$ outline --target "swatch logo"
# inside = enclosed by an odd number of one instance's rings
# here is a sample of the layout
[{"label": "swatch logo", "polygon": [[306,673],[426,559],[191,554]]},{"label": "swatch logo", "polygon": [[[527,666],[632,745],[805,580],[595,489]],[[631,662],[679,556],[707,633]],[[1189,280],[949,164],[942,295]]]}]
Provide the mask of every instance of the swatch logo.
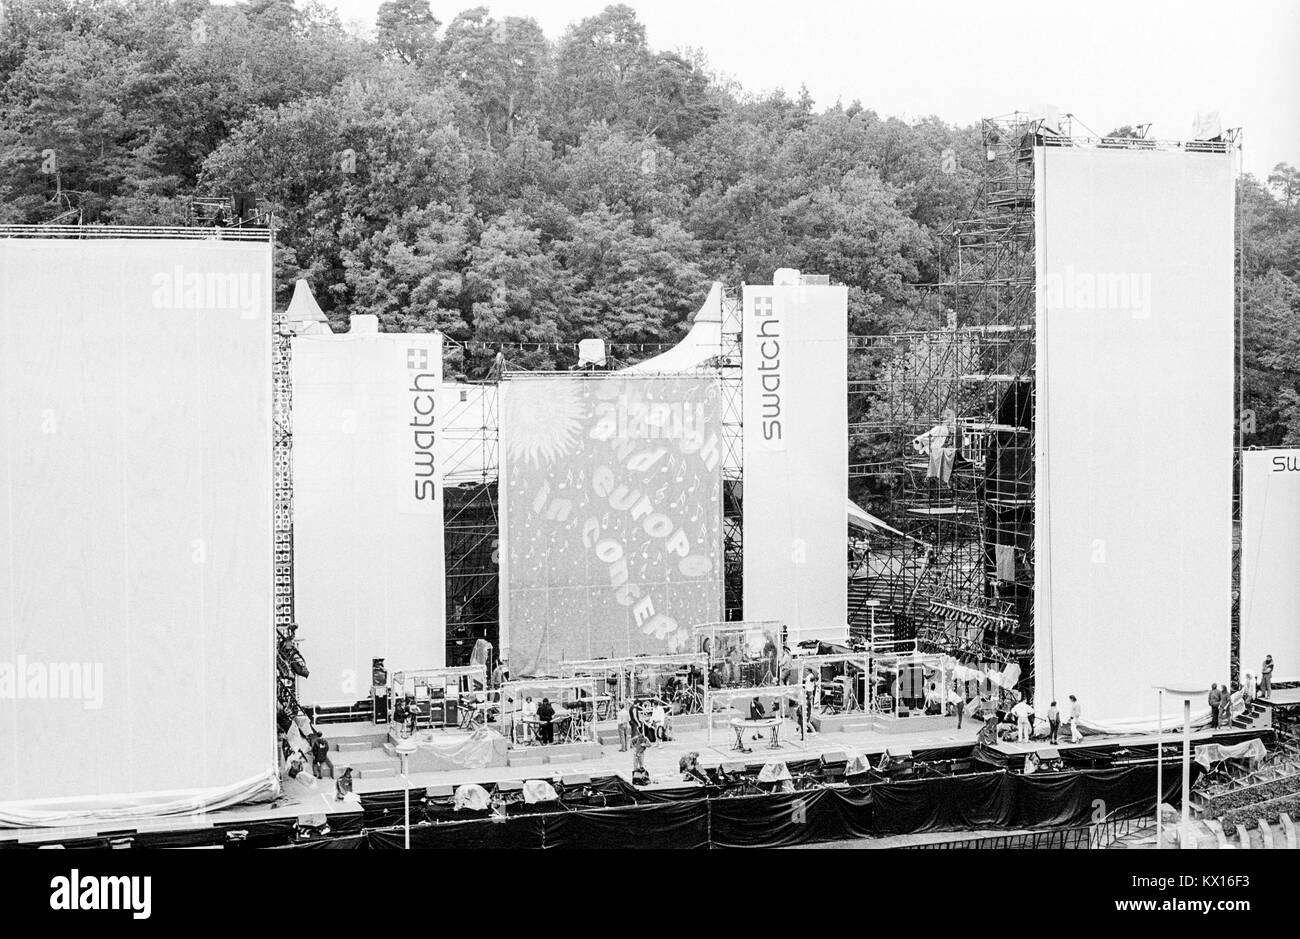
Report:
[{"label": "swatch logo", "polygon": [[414,497],[418,502],[430,504],[436,502],[438,491],[436,474],[437,411],[436,407],[437,375],[429,371],[429,350],[424,348],[407,348],[406,363],[410,380],[412,441],[413,447]]}]

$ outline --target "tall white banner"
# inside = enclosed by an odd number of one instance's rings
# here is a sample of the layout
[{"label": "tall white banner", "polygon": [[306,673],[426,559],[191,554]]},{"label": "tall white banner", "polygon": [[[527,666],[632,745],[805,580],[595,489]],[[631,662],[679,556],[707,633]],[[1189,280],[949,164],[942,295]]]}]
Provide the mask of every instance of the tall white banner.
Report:
[{"label": "tall white banner", "polygon": [[1233,399],[1233,230],[1234,160],[1230,154],[1049,147],[1036,150],[1037,382],[1036,441],[1035,688],[1040,708],[1055,699],[1064,711],[1070,694],[1077,696],[1085,718],[1109,723],[1152,720],[1158,707],[1154,685],[1202,688],[1229,680]]},{"label": "tall white banner", "polygon": [[846,512],[848,485],[847,380],[847,288],[826,286],[745,286],[743,297],[743,607],[746,620],[777,620],[786,624],[792,643],[806,638],[845,639],[847,628]]},{"label": "tall white banner", "polygon": [[1271,654],[1275,664],[1273,683],[1300,680],[1300,449],[1275,449],[1243,452],[1240,623],[1240,668],[1258,678],[1264,658]]},{"label": "tall white banner", "polygon": [[78,239],[0,239],[0,802],[68,799],[61,808],[136,808],[184,793],[201,805],[211,793],[269,785],[275,771],[271,383],[272,248],[269,241]]},{"label": "tall white banner", "polygon": [[501,635],[513,675],[554,674],[563,660],[688,651],[691,625],[721,619],[723,582],[721,538],[721,401],[716,376],[593,373],[583,376],[516,376],[501,385],[502,596]]},{"label": "tall white banner", "polygon": [[445,603],[442,468],[439,462],[442,370],[440,334],[363,333],[301,336],[293,340],[295,606],[302,651],[312,674],[300,686],[300,699],[308,703],[352,703],[366,696],[371,685],[371,660],[383,657],[389,669],[441,667],[445,661]]}]

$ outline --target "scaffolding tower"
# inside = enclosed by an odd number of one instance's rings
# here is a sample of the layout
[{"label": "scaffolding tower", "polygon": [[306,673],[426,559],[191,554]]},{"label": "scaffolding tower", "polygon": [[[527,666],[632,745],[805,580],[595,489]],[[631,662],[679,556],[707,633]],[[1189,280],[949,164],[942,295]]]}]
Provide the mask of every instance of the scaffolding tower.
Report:
[{"label": "scaffolding tower", "polygon": [[861,639],[867,620],[892,624],[896,638],[915,638],[922,649],[990,661],[1028,661],[1032,650],[1034,338],[1033,151],[1041,124],[1019,113],[981,122],[985,171],[973,216],[954,225],[949,240],[949,279],[938,288],[949,316],[944,329],[852,338],[855,379],[850,382],[851,438],[862,441],[869,460],[851,466],[851,473],[888,497],[891,521],[911,538],[906,544],[870,552],[856,563],[851,590],[850,628]]}]

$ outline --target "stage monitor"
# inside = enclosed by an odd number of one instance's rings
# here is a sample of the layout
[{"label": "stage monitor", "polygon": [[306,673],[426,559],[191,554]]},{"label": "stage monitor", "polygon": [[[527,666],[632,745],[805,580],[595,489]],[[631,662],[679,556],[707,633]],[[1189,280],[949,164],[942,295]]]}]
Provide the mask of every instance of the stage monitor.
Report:
[{"label": "stage monitor", "polygon": [[351,704],[370,695],[372,659],[382,658],[390,671],[438,668],[446,663],[442,433],[446,394],[442,386],[441,335],[359,332],[355,317],[353,333],[300,336],[293,341],[294,529],[295,610],[301,647],[312,674],[299,682],[299,699],[310,704]]},{"label": "stage monitor", "polygon": [[21,823],[35,812],[124,811],[184,797],[192,808],[232,801],[273,785],[276,773],[272,492],[272,248],[269,241],[89,238],[0,238],[0,804],[0,822]]},{"label": "stage monitor", "polygon": [[691,625],[721,619],[722,597],[721,470],[723,451],[719,378],[715,376],[635,375],[616,373],[588,373],[569,376],[512,376],[501,385],[501,471],[502,551],[501,640],[514,675],[557,674],[561,661],[689,650]]},{"label": "stage monitor", "polygon": [[745,286],[743,294],[743,616],[748,620],[776,620],[786,624],[791,646],[809,638],[845,642],[847,632],[848,427],[847,422],[847,288],[827,286]]},{"label": "stage monitor", "polygon": [[1152,721],[1157,711],[1155,685],[1202,688],[1229,680],[1232,469],[1234,436],[1233,155],[1221,153],[1043,146],[1035,151],[1036,324],[1035,689],[1040,713],[1053,698],[1067,712],[1069,694],[1077,695],[1085,719],[1110,724]]},{"label": "stage monitor", "polygon": [[1275,665],[1272,683],[1300,681],[1300,546],[1300,449],[1269,449],[1243,452],[1240,623],[1240,669],[1258,679],[1265,656],[1272,655]]}]

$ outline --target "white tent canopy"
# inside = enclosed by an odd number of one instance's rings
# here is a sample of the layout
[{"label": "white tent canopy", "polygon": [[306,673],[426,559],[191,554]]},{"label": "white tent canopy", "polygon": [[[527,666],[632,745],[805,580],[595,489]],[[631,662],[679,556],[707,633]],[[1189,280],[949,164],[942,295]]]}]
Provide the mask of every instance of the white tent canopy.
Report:
[{"label": "white tent canopy", "polygon": [[723,285],[719,282],[714,282],[700,310],[695,314],[688,334],[675,346],[649,359],[628,367],[622,371],[637,373],[681,372],[694,371],[706,367],[722,353],[722,307]]}]

